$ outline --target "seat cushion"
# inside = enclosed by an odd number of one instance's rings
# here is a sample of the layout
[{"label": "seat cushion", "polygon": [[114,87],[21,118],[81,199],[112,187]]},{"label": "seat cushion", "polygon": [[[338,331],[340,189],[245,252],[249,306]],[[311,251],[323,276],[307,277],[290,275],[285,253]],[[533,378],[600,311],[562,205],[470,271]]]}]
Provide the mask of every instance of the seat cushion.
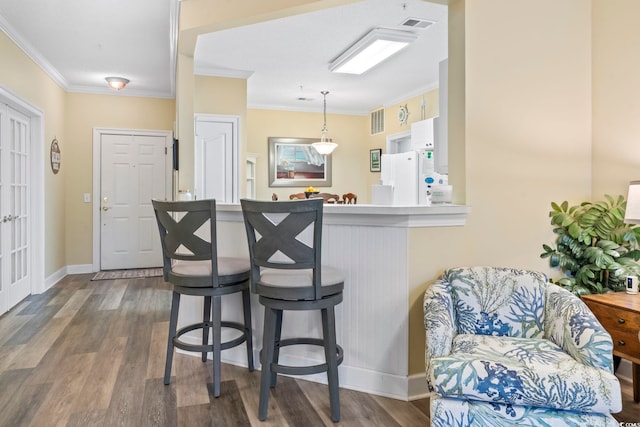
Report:
[{"label": "seat cushion", "polygon": [[[220,285],[235,283],[241,280],[248,280],[250,269],[250,263],[248,259],[227,257],[218,257],[218,273]],[[211,276],[211,262],[208,260],[203,260],[199,261],[175,261],[172,266],[171,273],[185,277],[202,277],[207,278]]]},{"label": "seat cushion", "polygon": [[[296,300],[299,299],[314,299],[314,294],[312,269],[294,270],[262,268],[260,274],[260,278],[257,282],[257,291],[260,295],[272,298]],[[329,266],[322,266],[321,273],[321,297],[332,295],[342,291],[344,287],[344,276],[340,270]]]},{"label": "seat cushion", "polygon": [[511,406],[486,402],[455,399],[432,396],[430,404],[431,408],[430,414],[432,427],[471,426],[511,427],[515,426],[556,427],[588,427],[592,426],[609,427],[619,427],[619,424],[611,414],[603,414],[585,413],[527,406]]},{"label": "seat cushion", "polygon": [[581,364],[563,351],[560,347],[548,340],[463,334],[455,336],[451,355],[432,358],[429,375],[437,393],[441,396],[515,405],[561,409],[581,412],[614,413],[621,410],[620,386],[617,378],[607,371]]},{"label": "seat cushion", "polygon": [[456,313],[459,333],[506,336],[526,338],[542,338],[545,315],[545,303],[546,277],[540,273],[518,269],[489,267],[472,267],[470,268],[455,268],[445,271],[443,276],[451,285],[452,298]]}]

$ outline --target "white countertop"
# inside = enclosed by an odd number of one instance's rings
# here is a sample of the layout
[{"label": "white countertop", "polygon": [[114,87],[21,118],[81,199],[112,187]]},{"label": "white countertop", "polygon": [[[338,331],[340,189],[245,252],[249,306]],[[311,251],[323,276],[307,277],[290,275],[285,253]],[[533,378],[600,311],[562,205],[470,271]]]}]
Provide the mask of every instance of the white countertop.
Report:
[{"label": "white countertop", "polygon": [[[401,206],[360,204],[350,205],[326,204],[323,207],[323,222],[328,225],[376,226],[410,228],[425,227],[463,226],[471,210],[470,206],[445,204],[428,206],[419,205]],[[240,204],[217,204],[217,220],[222,221],[242,221]]]}]

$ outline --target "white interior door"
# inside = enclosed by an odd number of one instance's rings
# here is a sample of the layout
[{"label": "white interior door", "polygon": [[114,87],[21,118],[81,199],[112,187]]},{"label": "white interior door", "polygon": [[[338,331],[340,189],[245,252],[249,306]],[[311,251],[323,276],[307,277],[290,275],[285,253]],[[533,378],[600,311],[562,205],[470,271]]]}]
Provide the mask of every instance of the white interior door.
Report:
[{"label": "white interior door", "polygon": [[100,232],[100,266],[101,270],[158,267],[162,265],[162,255],[157,225],[151,202],[152,198],[164,199],[166,192],[166,163],[169,157],[165,148],[166,137],[150,135],[102,134],[100,144],[101,151]]},{"label": "white interior door", "polygon": [[197,199],[215,199],[219,203],[239,203],[238,190],[238,122],[237,118],[225,116],[197,115],[195,123],[195,135],[196,139],[195,150],[195,185],[194,194]]},{"label": "white interior door", "polygon": [[29,118],[8,106],[1,103],[0,108],[0,314],[4,313],[31,293],[30,275],[31,265],[29,241],[30,241],[30,161],[29,157],[30,131],[30,122]]}]

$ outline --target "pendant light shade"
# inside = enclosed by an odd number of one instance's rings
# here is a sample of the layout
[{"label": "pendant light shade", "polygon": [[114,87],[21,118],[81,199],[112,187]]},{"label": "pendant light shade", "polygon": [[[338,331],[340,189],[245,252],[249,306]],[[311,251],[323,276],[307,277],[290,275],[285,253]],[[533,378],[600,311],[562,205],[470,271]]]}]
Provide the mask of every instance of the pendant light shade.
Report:
[{"label": "pendant light shade", "polygon": [[329,154],[339,145],[331,141],[331,139],[327,137],[328,130],[326,124],[326,95],[330,92],[326,91],[322,91],[321,93],[324,97],[324,123],[321,132],[322,133],[320,141],[312,144],[312,145],[320,155],[325,155]]}]

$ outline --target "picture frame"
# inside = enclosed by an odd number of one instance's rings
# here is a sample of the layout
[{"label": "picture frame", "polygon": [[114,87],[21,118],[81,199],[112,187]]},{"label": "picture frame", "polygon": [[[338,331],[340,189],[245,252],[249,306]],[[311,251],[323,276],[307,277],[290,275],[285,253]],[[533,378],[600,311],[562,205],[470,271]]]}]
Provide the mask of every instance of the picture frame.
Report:
[{"label": "picture frame", "polygon": [[268,166],[269,180],[269,187],[328,187],[332,185],[332,178],[331,155],[320,155],[311,144],[318,141],[318,139],[308,138],[282,137],[268,137],[269,162]]},{"label": "picture frame", "polygon": [[380,172],[381,170],[381,161],[382,149],[371,149],[370,152],[370,172]]}]

